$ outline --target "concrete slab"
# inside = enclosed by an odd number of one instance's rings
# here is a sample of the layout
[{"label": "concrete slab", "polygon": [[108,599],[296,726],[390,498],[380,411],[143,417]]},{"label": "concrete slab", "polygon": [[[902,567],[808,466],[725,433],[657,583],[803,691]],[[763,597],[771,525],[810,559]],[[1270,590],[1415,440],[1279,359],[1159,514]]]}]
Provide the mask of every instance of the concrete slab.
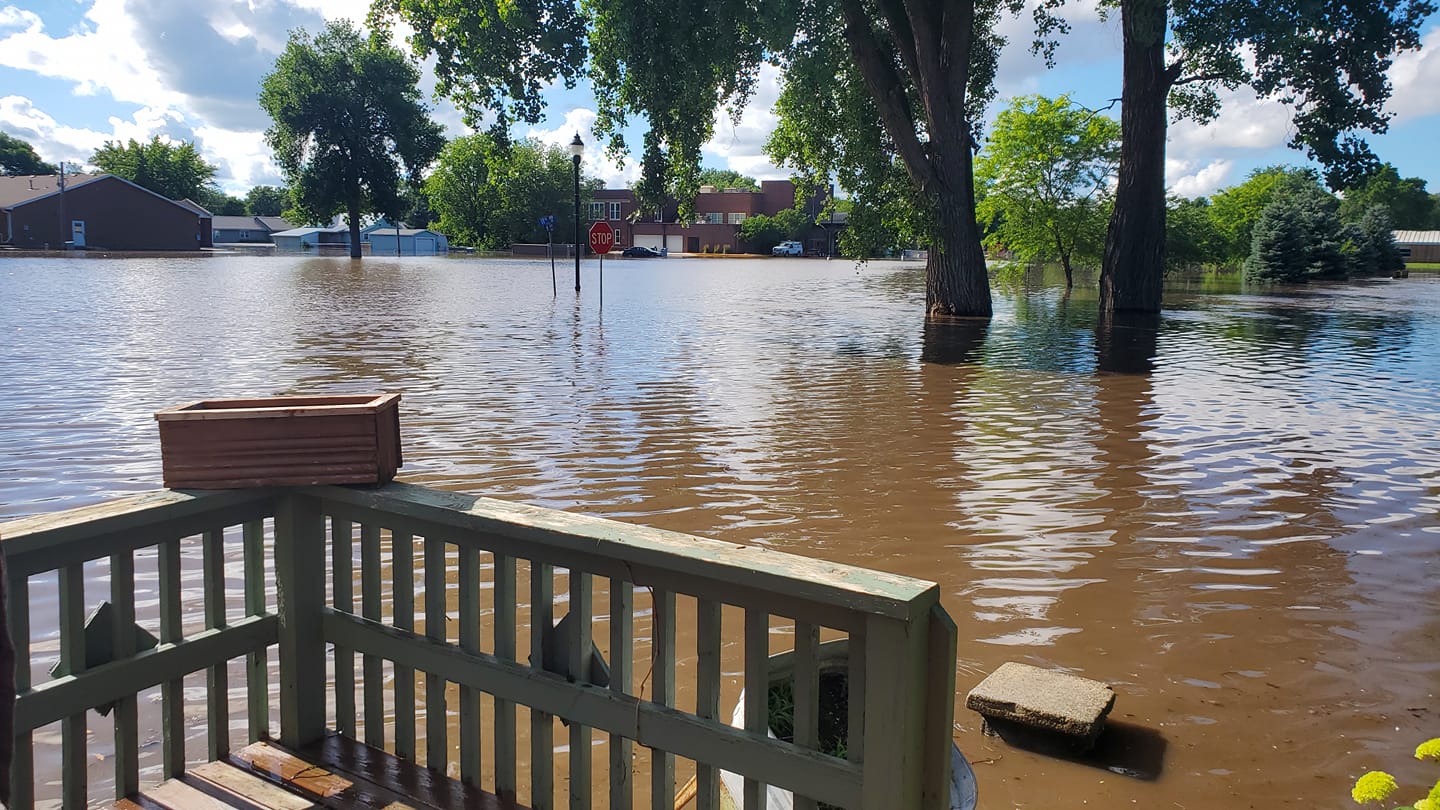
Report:
[{"label": "concrete slab", "polygon": [[1114,706],[1116,694],[1107,684],[1064,673],[1008,661],[974,688],[967,697],[966,706],[989,720],[1009,721],[1029,727],[1073,737],[1087,742],[1093,741],[1103,728],[1105,718]]}]

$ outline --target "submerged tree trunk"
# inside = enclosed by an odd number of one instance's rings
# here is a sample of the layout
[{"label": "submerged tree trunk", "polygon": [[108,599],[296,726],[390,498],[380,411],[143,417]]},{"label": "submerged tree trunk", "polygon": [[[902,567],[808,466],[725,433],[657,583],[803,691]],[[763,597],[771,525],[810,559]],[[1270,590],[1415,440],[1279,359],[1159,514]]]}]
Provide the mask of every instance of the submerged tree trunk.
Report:
[{"label": "submerged tree trunk", "polygon": [[359,209],[358,204],[352,203],[348,208],[348,219],[350,243],[350,259],[362,259],[359,217]]},{"label": "submerged tree trunk", "polygon": [[950,170],[954,180],[938,184],[935,200],[938,211],[939,231],[928,255],[926,271],[926,317],[991,317],[992,311],[988,273],[978,224],[976,220],[973,192],[973,175],[968,147]]},{"label": "submerged tree trunk", "polygon": [[1165,151],[1167,99],[1174,77],[1165,64],[1164,42],[1167,14],[1167,0],[1121,0],[1123,36],[1122,143],[1114,209],[1108,226],[1100,282],[1100,314],[1119,312],[1159,312],[1165,257]]}]

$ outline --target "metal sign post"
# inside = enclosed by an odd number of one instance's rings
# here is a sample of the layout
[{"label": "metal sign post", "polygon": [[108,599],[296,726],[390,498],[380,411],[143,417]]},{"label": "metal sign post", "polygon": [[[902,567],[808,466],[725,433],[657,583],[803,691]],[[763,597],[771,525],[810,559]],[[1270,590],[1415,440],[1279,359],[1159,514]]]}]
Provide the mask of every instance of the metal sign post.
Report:
[{"label": "metal sign post", "polygon": [[615,232],[612,226],[603,221],[597,221],[590,227],[588,240],[590,249],[600,257],[599,273],[600,293],[600,303],[603,308],[603,257],[614,247]]},{"label": "metal sign post", "polygon": [[554,215],[546,215],[539,218],[539,223],[547,232],[547,254],[549,255],[552,273],[552,297],[558,297],[558,289],[553,248],[553,229],[555,225],[555,219]]}]

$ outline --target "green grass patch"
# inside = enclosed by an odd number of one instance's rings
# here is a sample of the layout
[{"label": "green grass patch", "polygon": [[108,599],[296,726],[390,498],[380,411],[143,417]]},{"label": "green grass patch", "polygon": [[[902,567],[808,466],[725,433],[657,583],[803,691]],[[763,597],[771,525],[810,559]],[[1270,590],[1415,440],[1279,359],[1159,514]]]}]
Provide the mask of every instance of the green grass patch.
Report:
[{"label": "green grass patch", "polygon": [[1407,262],[1405,266],[1408,270],[1415,271],[1425,271],[1440,272],[1440,263],[1434,262]]}]

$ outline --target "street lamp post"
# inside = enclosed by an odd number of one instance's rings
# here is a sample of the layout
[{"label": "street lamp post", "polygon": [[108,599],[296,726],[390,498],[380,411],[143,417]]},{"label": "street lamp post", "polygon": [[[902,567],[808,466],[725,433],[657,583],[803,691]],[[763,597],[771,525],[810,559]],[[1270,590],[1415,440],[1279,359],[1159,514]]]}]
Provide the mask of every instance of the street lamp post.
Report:
[{"label": "street lamp post", "polygon": [[575,256],[575,290],[578,294],[581,288],[580,277],[581,246],[580,171],[581,158],[584,151],[584,145],[577,132],[569,146],[572,157],[574,178],[574,234]]}]

